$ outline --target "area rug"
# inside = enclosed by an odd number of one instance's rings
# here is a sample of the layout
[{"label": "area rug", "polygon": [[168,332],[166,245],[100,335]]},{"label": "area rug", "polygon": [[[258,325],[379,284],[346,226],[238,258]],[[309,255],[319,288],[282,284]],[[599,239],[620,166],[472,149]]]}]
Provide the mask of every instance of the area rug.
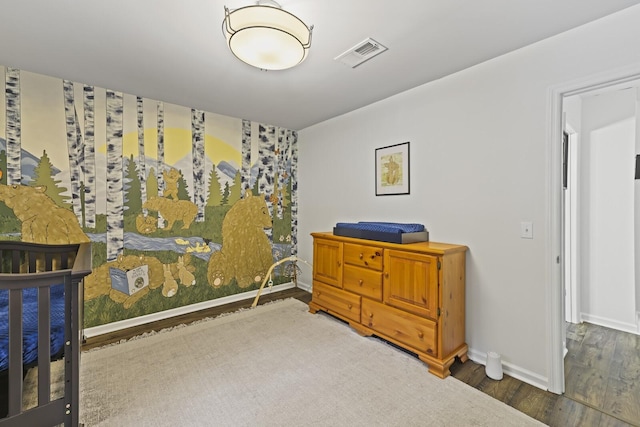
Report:
[{"label": "area rug", "polygon": [[307,304],[289,299],[220,317],[210,320],[83,353],[81,362],[81,421],[87,426],[424,426],[540,426],[539,422],[451,377],[442,380],[428,373],[426,366],[414,357],[375,338],[361,337],[347,325],[323,313],[309,314]]}]

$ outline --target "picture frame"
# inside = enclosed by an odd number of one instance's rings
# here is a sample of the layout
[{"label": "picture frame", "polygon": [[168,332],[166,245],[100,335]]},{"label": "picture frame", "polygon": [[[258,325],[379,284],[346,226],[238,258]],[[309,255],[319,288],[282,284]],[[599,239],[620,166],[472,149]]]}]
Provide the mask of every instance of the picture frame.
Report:
[{"label": "picture frame", "polygon": [[409,142],[397,144],[375,149],[375,180],[376,196],[389,195],[397,195],[410,194],[410,155]]}]

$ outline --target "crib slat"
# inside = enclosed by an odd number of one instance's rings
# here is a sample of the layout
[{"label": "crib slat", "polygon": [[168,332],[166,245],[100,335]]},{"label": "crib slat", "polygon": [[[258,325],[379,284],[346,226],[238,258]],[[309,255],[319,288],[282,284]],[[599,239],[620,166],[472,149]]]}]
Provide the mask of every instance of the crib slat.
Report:
[{"label": "crib slat", "polygon": [[12,256],[11,267],[11,273],[19,273],[20,271],[21,257],[21,252],[18,250],[15,250],[11,251]]},{"label": "crib slat", "polygon": [[51,287],[38,287],[38,381],[38,405],[47,404],[50,400],[50,372],[51,368],[50,363],[51,358],[50,349],[51,321],[50,323],[51,309],[51,302],[50,293]]},{"label": "crib slat", "polygon": [[18,289],[11,289],[9,292],[9,352],[8,359],[9,363],[8,376],[9,389],[8,394],[8,416],[19,414],[22,409],[23,364],[22,349],[22,339],[23,334],[22,327],[22,290]]}]

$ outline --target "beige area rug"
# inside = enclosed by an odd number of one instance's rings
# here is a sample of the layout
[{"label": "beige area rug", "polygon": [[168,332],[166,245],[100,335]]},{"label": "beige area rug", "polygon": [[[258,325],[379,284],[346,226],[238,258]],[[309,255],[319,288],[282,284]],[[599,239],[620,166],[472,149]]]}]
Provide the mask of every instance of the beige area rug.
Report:
[{"label": "beige area rug", "polygon": [[439,426],[540,426],[539,422],[451,377],[442,380],[428,373],[426,366],[415,358],[377,339],[361,337],[345,324],[323,313],[309,314],[307,304],[289,299],[83,353],[81,363],[81,421],[87,426]]}]

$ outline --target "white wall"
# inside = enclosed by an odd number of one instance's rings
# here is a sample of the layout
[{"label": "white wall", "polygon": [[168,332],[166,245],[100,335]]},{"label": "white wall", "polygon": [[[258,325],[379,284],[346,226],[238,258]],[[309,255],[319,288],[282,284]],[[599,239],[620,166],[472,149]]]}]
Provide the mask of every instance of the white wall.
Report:
[{"label": "white wall", "polygon": [[[469,245],[467,268],[467,342],[476,355],[490,350],[501,353],[506,367],[511,366],[519,377],[544,386],[547,380],[548,329],[546,284],[548,260],[558,254],[548,254],[549,206],[546,133],[549,87],[607,70],[639,63],[640,5],[625,11],[358,110],[305,129],[299,133],[299,256],[312,260],[312,242],[309,232],[330,230],[337,221],[377,220],[425,223],[433,240]],[[374,148],[411,141],[411,195],[375,197],[374,180]],[[519,237],[521,220],[534,221],[534,240],[526,240]],[[311,284],[309,270],[303,272],[302,281]]]},{"label": "white wall", "polygon": [[589,257],[584,260],[582,276],[590,278],[581,287],[581,308],[583,320],[629,332],[636,331],[635,320],[634,191],[635,147],[635,89],[626,89],[584,98],[582,102],[582,136],[581,143],[590,153],[590,162],[583,172],[582,177],[584,192],[588,194],[588,200],[582,204],[582,212],[588,209],[591,222],[583,224],[581,235],[586,237],[583,247],[588,246]]}]

